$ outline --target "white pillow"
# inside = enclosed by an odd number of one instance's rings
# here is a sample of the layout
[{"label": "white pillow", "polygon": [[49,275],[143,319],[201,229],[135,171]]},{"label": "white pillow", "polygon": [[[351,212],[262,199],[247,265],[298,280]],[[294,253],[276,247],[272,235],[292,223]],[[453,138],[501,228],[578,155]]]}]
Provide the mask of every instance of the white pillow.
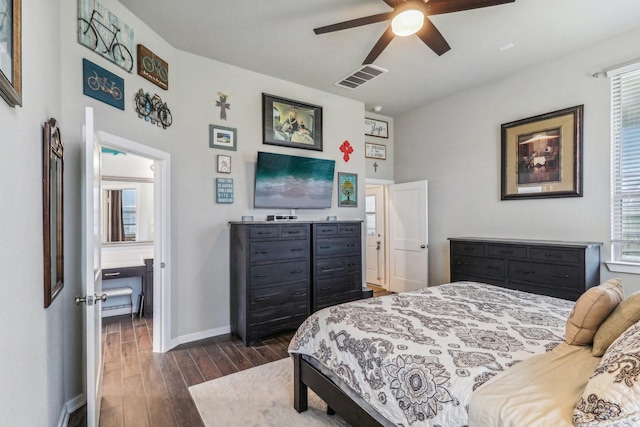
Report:
[{"label": "white pillow", "polygon": [[640,425],[640,321],[629,328],[613,342],[603,356],[599,364],[591,376],[579,401],[574,410],[573,419],[574,425],[579,427],[606,426],[635,426]]}]

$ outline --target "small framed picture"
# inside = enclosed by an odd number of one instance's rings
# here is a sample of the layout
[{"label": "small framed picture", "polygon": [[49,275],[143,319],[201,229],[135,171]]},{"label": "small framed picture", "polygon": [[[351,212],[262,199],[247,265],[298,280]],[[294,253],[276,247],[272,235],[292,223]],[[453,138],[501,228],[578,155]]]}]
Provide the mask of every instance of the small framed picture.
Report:
[{"label": "small framed picture", "polygon": [[338,207],[357,207],[357,196],[358,192],[357,183],[357,174],[338,172]]},{"label": "small framed picture", "polygon": [[386,160],[386,146],[382,144],[365,143],[365,157],[370,158],[382,160]]},{"label": "small framed picture", "polygon": [[222,173],[227,173],[227,174],[231,173],[231,156],[223,155],[217,155],[217,172]]},{"label": "small framed picture", "polygon": [[365,118],[364,121],[365,135],[377,137],[382,138],[388,138],[388,122],[380,120],[369,118]]},{"label": "small framed picture", "polygon": [[215,125],[210,125],[210,148],[216,148],[237,151],[237,131],[235,128],[231,128]]}]

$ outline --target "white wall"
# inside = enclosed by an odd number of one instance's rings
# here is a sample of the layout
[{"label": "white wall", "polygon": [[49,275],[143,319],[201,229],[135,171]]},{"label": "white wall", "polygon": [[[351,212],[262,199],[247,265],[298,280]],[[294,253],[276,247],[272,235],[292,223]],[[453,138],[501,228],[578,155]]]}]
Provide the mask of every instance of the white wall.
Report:
[{"label": "white wall", "polygon": [[[640,37],[639,29],[556,60],[515,74],[505,79],[454,95],[396,118],[395,169],[396,183],[425,179],[429,181],[430,284],[442,283],[449,280],[448,237],[468,236],[588,241],[605,242],[601,254],[602,261],[609,260],[610,225],[609,220],[609,114],[610,96],[608,79],[591,77],[596,72],[640,57],[637,41]],[[501,124],[584,103],[584,198],[500,201]],[[601,270],[602,279],[614,276],[623,277],[627,293],[640,289],[640,284],[636,277],[610,273],[603,263]]]},{"label": "white wall", "polygon": [[68,374],[63,360],[67,357],[65,330],[65,315],[69,289],[68,284],[48,309],[44,310],[42,216],[42,126],[51,116],[60,119],[61,71],[60,67],[58,26],[60,14],[58,1],[34,2],[27,1],[22,3],[23,61],[23,108],[11,108],[0,99],[0,144],[2,151],[0,158],[0,233],[2,240],[0,247],[0,263],[2,294],[0,301],[0,343],[0,409],[3,425],[29,426],[50,426],[56,424],[65,399],[65,378]]}]

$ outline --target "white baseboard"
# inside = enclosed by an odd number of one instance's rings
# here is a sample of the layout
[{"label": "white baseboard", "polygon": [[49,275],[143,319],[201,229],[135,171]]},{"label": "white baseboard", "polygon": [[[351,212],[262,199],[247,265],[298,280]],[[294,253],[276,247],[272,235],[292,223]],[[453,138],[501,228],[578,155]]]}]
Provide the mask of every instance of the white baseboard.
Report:
[{"label": "white baseboard", "polygon": [[168,351],[180,345],[204,339],[210,338],[221,335],[225,334],[230,333],[230,326],[224,326],[226,327],[217,328],[199,332],[185,335],[181,336],[175,338],[170,341]]},{"label": "white baseboard", "polygon": [[86,397],[84,394],[80,394],[69,401],[63,406],[59,420],[58,427],[67,427],[71,414],[86,404]]}]

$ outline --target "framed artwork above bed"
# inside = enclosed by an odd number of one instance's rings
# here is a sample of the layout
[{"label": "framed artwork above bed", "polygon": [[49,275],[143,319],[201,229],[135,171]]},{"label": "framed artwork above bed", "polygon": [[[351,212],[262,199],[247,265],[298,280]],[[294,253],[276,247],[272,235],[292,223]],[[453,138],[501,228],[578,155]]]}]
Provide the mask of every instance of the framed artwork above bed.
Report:
[{"label": "framed artwork above bed", "polygon": [[501,200],[533,198],[582,197],[582,148],[583,104],[568,108],[515,121],[501,125],[501,143],[502,147],[501,162]]},{"label": "framed artwork above bed", "polygon": [[279,97],[263,93],[263,140],[264,144],[323,151],[322,128],[322,107]]}]

